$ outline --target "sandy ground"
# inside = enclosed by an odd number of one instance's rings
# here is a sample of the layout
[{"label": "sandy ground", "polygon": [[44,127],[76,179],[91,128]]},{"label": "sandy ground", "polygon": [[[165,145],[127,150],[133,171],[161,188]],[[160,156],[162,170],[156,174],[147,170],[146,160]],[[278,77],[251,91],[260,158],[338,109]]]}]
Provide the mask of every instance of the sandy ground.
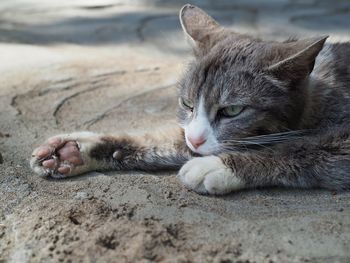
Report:
[{"label": "sandy ground", "polygon": [[[200,196],[183,188],[177,180],[174,172],[153,174],[137,172],[123,172],[91,173],[67,180],[54,180],[39,178],[30,171],[28,161],[32,149],[50,135],[78,130],[106,132],[142,131],[175,124],[176,82],[188,57],[188,48],[182,36],[177,18],[178,9],[186,1],[143,1],[81,0],[77,1],[1,0],[0,5],[0,163],[0,262],[251,262],[350,262],[350,193],[318,190],[299,190],[265,189],[239,192],[225,197]],[[192,2],[207,10],[224,24],[240,31],[271,39],[281,39],[290,35],[304,35],[331,34],[331,41],[350,39],[350,2],[313,0],[307,1],[276,0],[258,1],[205,1]]]}]

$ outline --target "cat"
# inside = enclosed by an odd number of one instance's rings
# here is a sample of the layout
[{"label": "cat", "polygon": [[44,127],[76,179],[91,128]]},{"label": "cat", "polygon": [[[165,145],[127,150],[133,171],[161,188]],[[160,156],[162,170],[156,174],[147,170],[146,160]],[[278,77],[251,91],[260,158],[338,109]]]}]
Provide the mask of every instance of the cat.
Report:
[{"label": "cat", "polygon": [[284,42],[266,41],[226,29],[198,7],[186,5],[180,10],[180,20],[183,30],[193,49],[194,58],[178,85],[178,113],[179,127],[162,133],[152,133],[144,136],[106,135],[89,132],[79,132],[54,136],[33,152],[30,164],[37,175],[62,178],[96,170],[126,170],[135,169],[149,171],[168,169],[179,169],[178,177],[184,186],[201,194],[221,195],[248,188],[277,186],[282,187],[319,188],[342,190],[350,188],[350,43],[325,44],[327,36],[304,39],[290,39]]}]

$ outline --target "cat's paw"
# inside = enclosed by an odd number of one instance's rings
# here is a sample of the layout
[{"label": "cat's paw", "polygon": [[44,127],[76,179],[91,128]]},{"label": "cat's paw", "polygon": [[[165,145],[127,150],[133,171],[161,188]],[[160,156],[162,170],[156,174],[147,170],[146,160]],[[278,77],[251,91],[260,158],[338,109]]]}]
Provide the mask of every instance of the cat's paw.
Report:
[{"label": "cat's paw", "polygon": [[183,184],[188,188],[202,194],[215,194],[217,195],[226,194],[235,190],[242,189],[244,186],[244,182],[240,178],[236,177],[234,173],[230,168],[225,165],[219,157],[215,156],[207,156],[205,157],[198,157],[191,160],[186,163],[180,170],[178,175]]},{"label": "cat's paw", "polygon": [[58,135],[50,138],[42,145],[34,150],[29,164],[35,173],[41,176],[50,176],[56,178],[62,178],[83,173],[90,170],[92,161],[89,155],[89,151],[99,140],[96,134],[88,132],[77,132],[77,133]]}]

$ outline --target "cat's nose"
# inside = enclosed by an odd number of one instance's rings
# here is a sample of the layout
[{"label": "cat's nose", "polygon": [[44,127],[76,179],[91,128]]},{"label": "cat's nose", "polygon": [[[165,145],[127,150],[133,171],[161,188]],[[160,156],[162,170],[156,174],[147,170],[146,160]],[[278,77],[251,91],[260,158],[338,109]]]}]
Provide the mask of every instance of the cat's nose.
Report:
[{"label": "cat's nose", "polygon": [[193,138],[189,137],[188,139],[189,141],[196,150],[199,146],[200,146],[204,144],[206,142],[206,138],[202,136],[201,137],[195,138]]}]

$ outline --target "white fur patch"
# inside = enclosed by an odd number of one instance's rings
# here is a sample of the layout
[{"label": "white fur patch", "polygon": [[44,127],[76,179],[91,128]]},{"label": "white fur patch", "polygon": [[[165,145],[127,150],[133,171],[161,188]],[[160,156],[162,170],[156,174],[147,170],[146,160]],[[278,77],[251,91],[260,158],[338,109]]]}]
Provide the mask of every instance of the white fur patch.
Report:
[{"label": "white fur patch", "polygon": [[[207,155],[213,152],[216,148],[218,144],[217,140],[215,136],[206,112],[205,110],[203,97],[201,97],[199,103],[195,116],[189,124],[184,127],[185,133],[186,144],[192,151],[203,155]],[[204,137],[207,141],[196,149],[191,143],[188,138],[199,138]]]},{"label": "white fur patch", "polygon": [[183,184],[188,188],[200,193],[218,194],[216,195],[224,194],[240,189],[244,188],[245,184],[240,178],[236,177],[233,171],[225,165],[219,157],[213,156],[208,156],[202,157],[195,158],[187,162],[180,170],[178,175]]}]

